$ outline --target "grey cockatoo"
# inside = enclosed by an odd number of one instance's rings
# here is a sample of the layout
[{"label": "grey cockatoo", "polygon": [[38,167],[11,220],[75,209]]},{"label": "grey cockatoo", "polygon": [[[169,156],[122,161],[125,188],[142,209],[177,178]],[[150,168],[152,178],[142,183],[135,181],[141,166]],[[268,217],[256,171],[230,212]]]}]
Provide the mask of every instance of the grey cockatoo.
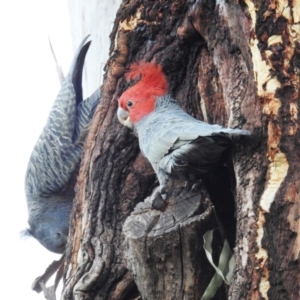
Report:
[{"label": "grey cockatoo", "polygon": [[83,101],[82,90],[82,74],[85,57],[91,42],[87,41],[88,35],[81,43],[76,52],[68,74],[62,84],[61,89],[54,103],[49,115],[48,120],[33,150],[28,164],[25,183],[25,189],[29,216],[28,220],[29,226],[27,232],[35,238],[45,247],[52,252],[63,253],[67,241],[70,215],[74,194],[74,187],[76,182],[82,150],[89,125],[96,106],[100,98],[100,89],[97,89],[95,93],[90,97]]},{"label": "grey cockatoo", "polygon": [[176,100],[167,94],[168,84],[165,76],[160,65],[149,63],[141,62],[132,64],[129,72],[127,73],[126,78],[129,81],[140,77],[140,81],[124,92],[119,99],[118,118],[121,123],[126,126],[133,129],[139,139],[139,145],[143,154],[149,161],[153,167],[158,177],[160,184],[161,194],[165,191],[169,179],[175,178],[179,178],[185,181],[194,181],[210,174],[216,167],[224,162],[230,148],[231,142],[229,135],[250,135],[249,131],[239,129],[225,128],[219,125],[205,123],[194,118],[181,109]]}]

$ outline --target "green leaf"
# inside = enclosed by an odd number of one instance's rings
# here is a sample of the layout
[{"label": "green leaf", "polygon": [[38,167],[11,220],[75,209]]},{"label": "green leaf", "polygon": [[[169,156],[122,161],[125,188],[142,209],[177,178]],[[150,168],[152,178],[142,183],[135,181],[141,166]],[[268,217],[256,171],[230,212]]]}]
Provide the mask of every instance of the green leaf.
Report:
[{"label": "green leaf", "polygon": [[201,299],[202,300],[211,300],[221,285],[223,280],[227,285],[229,285],[233,276],[233,272],[235,263],[234,257],[228,242],[225,238],[222,250],[219,259],[218,267],[214,264],[212,256],[212,245],[213,235],[215,228],[205,233],[203,237],[204,241],[203,246],[208,260],[216,272],[205,291]]}]

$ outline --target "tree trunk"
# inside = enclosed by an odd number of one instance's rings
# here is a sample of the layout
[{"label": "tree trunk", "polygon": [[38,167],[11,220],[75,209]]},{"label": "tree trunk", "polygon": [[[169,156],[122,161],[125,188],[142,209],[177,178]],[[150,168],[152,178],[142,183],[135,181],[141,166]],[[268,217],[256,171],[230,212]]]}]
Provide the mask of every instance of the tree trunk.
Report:
[{"label": "tree trunk", "polygon": [[[124,0],[117,14],[111,38],[110,55],[102,88],[102,98],[93,120],[87,140],[78,181],[69,241],[66,256],[63,299],[201,299],[215,271],[205,255],[203,235],[211,229],[219,228],[221,233],[216,233],[213,245],[213,257],[216,265],[225,237],[234,250],[235,270],[229,289],[224,283],[213,299],[292,299],[300,299],[300,201],[299,148],[300,142],[298,114],[300,55],[300,1],[269,0],[253,2],[249,0],[155,1]],[[150,165],[139,151],[137,138],[116,120],[117,99],[128,86],[122,76],[130,63],[138,60],[155,61],[162,65],[169,82],[169,91],[190,114],[204,121],[231,127],[242,127],[251,131],[252,136],[234,139],[232,161],[228,161],[226,168],[208,180],[203,181],[199,192],[191,195],[175,191],[166,207],[154,209],[147,198],[158,183]]]}]

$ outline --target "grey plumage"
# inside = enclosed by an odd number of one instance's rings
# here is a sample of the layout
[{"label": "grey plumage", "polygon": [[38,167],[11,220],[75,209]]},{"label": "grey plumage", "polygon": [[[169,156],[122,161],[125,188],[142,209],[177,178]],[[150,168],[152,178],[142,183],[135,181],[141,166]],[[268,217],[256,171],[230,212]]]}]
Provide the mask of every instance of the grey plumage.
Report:
[{"label": "grey plumage", "polygon": [[78,171],[82,150],[89,125],[96,106],[100,98],[100,91],[98,88],[93,95],[87,99],[83,101],[82,94],[82,73],[85,56],[89,48],[91,42],[86,42],[89,36],[87,36],[79,46],[76,52],[68,74],[63,83],[51,110],[46,124],[33,150],[28,164],[25,183],[25,189],[29,216],[28,220],[29,226],[28,232],[33,236],[44,246],[49,250],[60,254],[64,251],[68,233],[70,212],[71,212],[74,195],[74,188]]},{"label": "grey plumage", "polygon": [[204,177],[211,173],[218,165],[224,161],[230,149],[231,143],[231,139],[228,135],[250,135],[249,131],[239,129],[225,128],[216,124],[212,125],[198,120],[194,118],[181,109],[177,102],[169,95],[156,98],[156,106],[154,111],[148,115],[144,117],[134,125],[134,129],[139,139],[140,148],[144,156],[149,160],[158,176],[162,189],[169,177],[178,177],[187,180],[191,180]]}]

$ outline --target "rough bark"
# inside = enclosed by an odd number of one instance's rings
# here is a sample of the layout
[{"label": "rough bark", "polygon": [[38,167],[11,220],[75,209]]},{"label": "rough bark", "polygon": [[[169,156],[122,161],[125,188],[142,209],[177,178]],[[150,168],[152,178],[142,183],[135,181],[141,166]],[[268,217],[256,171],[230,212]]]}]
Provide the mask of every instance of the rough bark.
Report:
[{"label": "rough bark", "polygon": [[[126,248],[124,250],[128,266],[131,271],[143,299],[200,299],[210,282],[215,272],[207,259],[203,246],[203,235],[210,230],[218,228],[219,224],[209,198],[202,192],[194,193],[180,188],[174,190],[167,200],[167,207],[164,211],[153,209],[151,197],[138,204],[131,216],[127,218],[123,227]],[[214,255],[220,254],[223,244],[220,234],[214,240]],[[226,299],[226,291],[221,288],[214,299]]]},{"label": "rough bark", "polygon": [[[299,126],[298,115],[300,52],[300,1],[262,1],[206,0],[198,1],[178,0],[152,1],[124,0],[118,12],[111,38],[110,56],[102,89],[102,100],[96,112],[89,134],[78,181],[70,239],[66,256],[65,284],[62,299],[133,299],[139,296],[138,288],[145,299],[200,299],[213,273],[204,256],[202,236],[205,230],[216,226],[210,212],[211,200],[223,225],[226,236],[234,248],[236,263],[235,274],[226,297],[224,286],[214,299],[299,299],[300,210],[299,191]],[[190,114],[207,122],[250,129],[252,137],[236,139],[232,155],[233,169],[230,163],[225,171],[204,183],[208,192],[206,206],[188,214],[188,220],[175,220],[173,227],[155,231],[155,226],[167,211],[156,211],[140,203],[133,214],[134,206],[149,196],[157,183],[151,167],[139,152],[137,140],[130,131],[119,124],[116,118],[117,99],[128,86],[122,76],[130,62],[141,60],[160,62],[169,80],[169,91]],[[142,236],[132,223],[147,218],[146,235]],[[191,252],[188,263],[184,264],[183,250]],[[146,237],[153,240],[150,248],[141,243]],[[187,266],[194,261],[192,273]],[[157,252],[166,254],[158,260]],[[154,293],[158,288],[166,294]],[[134,257],[132,250],[141,255]],[[126,247],[124,247],[124,233],[126,237]],[[162,238],[164,247],[160,248]]]}]

